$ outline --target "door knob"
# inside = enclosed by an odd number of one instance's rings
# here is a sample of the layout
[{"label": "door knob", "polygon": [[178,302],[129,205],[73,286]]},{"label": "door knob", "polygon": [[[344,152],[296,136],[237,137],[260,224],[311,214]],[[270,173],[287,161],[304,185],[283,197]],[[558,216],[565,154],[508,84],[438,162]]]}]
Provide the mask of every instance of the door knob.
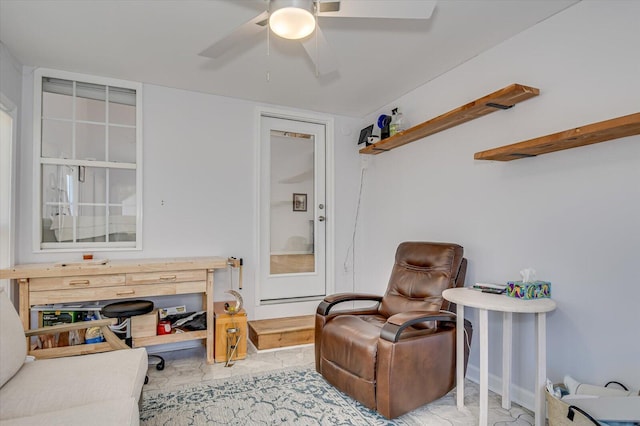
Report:
[{"label": "door knob", "polygon": [[318,219],[320,222],[324,222],[326,220],[325,216],[319,216]]}]

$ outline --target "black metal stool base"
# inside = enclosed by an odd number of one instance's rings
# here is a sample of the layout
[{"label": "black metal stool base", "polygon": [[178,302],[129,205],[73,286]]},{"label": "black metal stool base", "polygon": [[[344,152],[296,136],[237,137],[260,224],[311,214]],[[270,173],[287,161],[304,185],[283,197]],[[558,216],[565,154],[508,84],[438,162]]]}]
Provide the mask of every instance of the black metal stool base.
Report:
[{"label": "black metal stool base", "polygon": [[[154,307],[153,302],[145,300],[133,300],[129,301],[125,301],[112,303],[105,306],[101,311],[102,315],[109,318],[118,318],[118,322],[121,323],[128,320],[129,322],[126,329],[126,335],[124,339],[127,345],[132,347],[132,341],[130,329],[130,318],[134,316],[143,315],[153,311]],[[165,360],[160,356],[151,354],[147,354],[149,358],[156,358],[160,361],[155,364],[156,369],[160,371],[164,369],[165,365]],[[145,384],[148,384],[148,376],[145,376]]]},{"label": "black metal stool base", "polygon": [[155,364],[155,366],[158,371],[162,371],[163,370],[165,366],[165,362],[164,358],[158,355],[152,354],[148,354],[148,357],[151,358],[156,358],[158,361],[159,362]]}]

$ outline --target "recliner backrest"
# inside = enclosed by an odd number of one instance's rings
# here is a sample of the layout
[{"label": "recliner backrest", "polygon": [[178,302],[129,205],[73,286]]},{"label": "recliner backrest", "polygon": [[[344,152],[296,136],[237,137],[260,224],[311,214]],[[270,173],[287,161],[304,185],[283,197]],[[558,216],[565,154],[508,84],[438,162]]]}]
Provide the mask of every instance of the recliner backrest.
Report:
[{"label": "recliner backrest", "polygon": [[446,243],[418,242],[404,242],[399,245],[396,253],[395,262],[386,292],[379,307],[379,313],[387,317],[401,312],[416,311],[439,311],[443,305],[442,292],[446,289],[455,287],[458,274],[463,261],[463,247],[456,244]]}]

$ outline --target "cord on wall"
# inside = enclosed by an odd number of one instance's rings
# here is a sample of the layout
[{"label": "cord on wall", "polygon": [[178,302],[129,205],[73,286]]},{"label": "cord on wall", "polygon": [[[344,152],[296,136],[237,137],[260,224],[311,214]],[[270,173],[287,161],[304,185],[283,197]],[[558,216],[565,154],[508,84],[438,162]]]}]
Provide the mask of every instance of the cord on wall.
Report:
[{"label": "cord on wall", "polygon": [[349,253],[351,252],[352,256],[352,260],[351,264],[352,268],[352,292],[355,292],[356,274],[355,268],[356,240],[360,208],[365,177],[365,173],[369,160],[367,156],[361,155],[361,171],[357,204],[352,236],[351,243],[347,250],[344,263],[344,269],[346,273],[348,270]]}]

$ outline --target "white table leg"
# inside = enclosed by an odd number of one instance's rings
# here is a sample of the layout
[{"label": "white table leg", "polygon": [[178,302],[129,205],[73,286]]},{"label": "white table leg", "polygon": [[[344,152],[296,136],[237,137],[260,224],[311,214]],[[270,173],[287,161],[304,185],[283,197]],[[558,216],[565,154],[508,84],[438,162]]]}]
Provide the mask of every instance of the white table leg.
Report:
[{"label": "white table leg", "polygon": [[465,350],[464,313],[464,306],[460,303],[456,305],[456,367],[457,386],[456,384],[457,406],[458,410],[464,408],[464,354]]},{"label": "white table leg", "polygon": [[479,324],[480,328],[479,332],[480,344],[480,386],[479,409],[479,426],[486,426],[488,423],[488,311],[485,309],[479,309]]},{"label": "white table leg", "polygon": [[536,358],[537,367],[535,385],[535,426],[545,426],[546,414],[544,402],[544,386],[546,378],[546,314],[544,313],[537,313],[536,330],[536,345],[537,349]]},{"label": "white table leg", "polygon": [[512,354],[512,318],[513,316],[511,312],[503,312],[503,346],[502,361],[503,365],[502,372],[502,408],[509,410],[511,408],[510,387],[511,380]]}]

